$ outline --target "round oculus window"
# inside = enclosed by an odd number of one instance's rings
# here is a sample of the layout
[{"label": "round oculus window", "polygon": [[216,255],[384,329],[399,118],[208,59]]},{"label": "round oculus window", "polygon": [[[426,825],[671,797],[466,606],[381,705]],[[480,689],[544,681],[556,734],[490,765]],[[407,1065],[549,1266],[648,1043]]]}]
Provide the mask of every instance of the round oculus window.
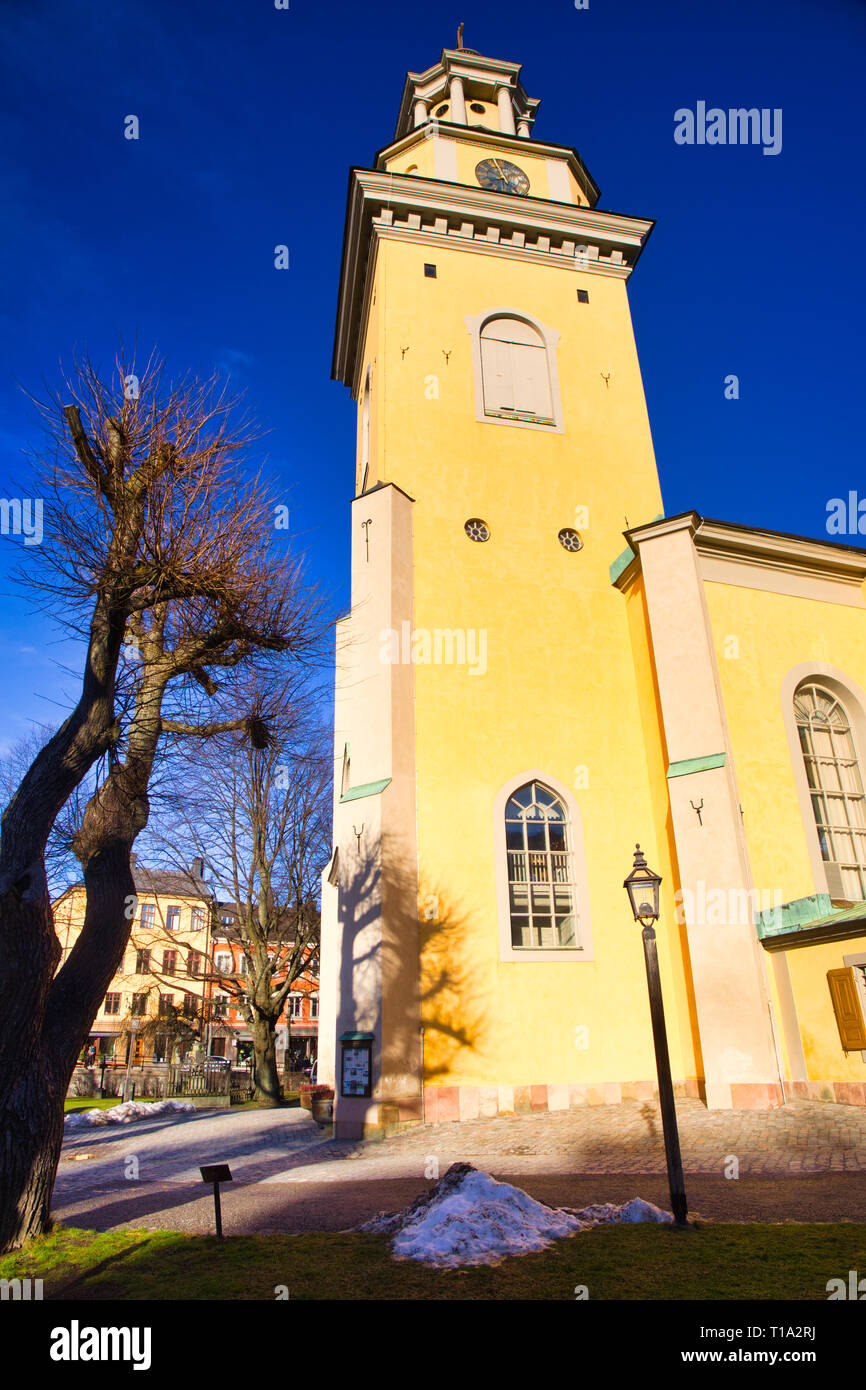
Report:
[{"label": "round oculus window", "polygon": [[471,518],[465,522],[464,527],[465,532],[470,540],[478,542],[486,542],[490,537],[490,530],[486,523],[481,518]]},{"label": "round oculus window", "polygon": [[559,541],[563,548],[570,552],[576,552],[582,549],[584,543],[579,533],[575,530],[571,528],[564,528],[559,531],[558,536]]}]

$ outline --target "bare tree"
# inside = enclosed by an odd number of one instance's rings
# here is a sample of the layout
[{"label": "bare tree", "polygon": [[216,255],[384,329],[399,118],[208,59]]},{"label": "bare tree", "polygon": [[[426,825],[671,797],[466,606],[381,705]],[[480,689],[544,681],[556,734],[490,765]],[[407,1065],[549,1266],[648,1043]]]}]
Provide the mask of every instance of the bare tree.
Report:
[{"label": "bare tree", "polygon": [[[62,1138],[63,1100],[76,1059],[126,947],[136,901],[129,850],[150,816],[149,791],[164,737],[205,739],[230,730],[244,733],[251,745],[264,749],[269,736],[259,708],[237,706],[233,673],[250,668],[265,686],[269,669],[316,652],[325,626],[320,604],[305,585],[297,564],[275,550],[272,504],[259,477],[250,475],[246,461],[256,435],[216,380],[168,383],[160,363],[152,360],[138,379],[120,362],[117,376],[105,381],[88,361],[78,366],[58,396],[40,404],[48,448],[39,454],[38,492],[44,496],[44,544],[29,550],[29,582],[50,611],[84,637],[82,689],[75,707],[34,758],[3,812],[0,846],[0,1250],[13,1247],[49,1226],[50,1200]],[[83,928],[61,970],[45,870],[45,846],[57,817],[101,758],[103,772],[78,821],[72,841],[87,892]]]},{"label": "bare tree", "polygon": [[[253,1044],[255,1100],[277,1106],[281,1098],[275,1046],[277,1025],[294,983],[318,966],[320,874],[330,855],[331,829],[332,760],[329,735],[317,718],[315,696],[307,681],[290,680],[264,691],[253,681],[247,684],[246,701],[264,711],[270,736],[266,748],[228,733],[185,755],[174,813],[166,818],[162,849],[183,864],[194,855],[208,861],[216,892],[214,946],[204,964],[205,978],[233,1001],[249,1026]],[[222,968],[217,947],[220,938],[232,946],[232,969]],[[221,923],[220,916],[232,917],[231,925]]]}]

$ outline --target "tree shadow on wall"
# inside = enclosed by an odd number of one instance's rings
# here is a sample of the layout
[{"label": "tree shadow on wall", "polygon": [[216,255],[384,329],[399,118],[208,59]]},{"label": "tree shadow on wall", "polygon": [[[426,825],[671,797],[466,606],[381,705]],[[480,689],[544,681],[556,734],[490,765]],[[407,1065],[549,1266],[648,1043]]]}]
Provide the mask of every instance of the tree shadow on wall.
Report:
[{"label": "tree shadow on wall", "polygon": [[375,849],[358,836],[356,853],[342,857],[339,880],[339,919],[342,935],[339,975],[338,1035],[347,1032],[372,1032],[383,1040],[380,1064],[381,1095],[407,1098],[420,1096],[421,1058],[421,1028],[425,1031],[425,1071],[427,1083],[450,1072],[453,1059],[463,1048],[480,1051],[487,1028],[479,968],[471,963],[466,949],[471,927],[470,915],[443,890],[426,885],[420,893],[414,856],[396,852],[393,844],[386,850],[384,870]]}]

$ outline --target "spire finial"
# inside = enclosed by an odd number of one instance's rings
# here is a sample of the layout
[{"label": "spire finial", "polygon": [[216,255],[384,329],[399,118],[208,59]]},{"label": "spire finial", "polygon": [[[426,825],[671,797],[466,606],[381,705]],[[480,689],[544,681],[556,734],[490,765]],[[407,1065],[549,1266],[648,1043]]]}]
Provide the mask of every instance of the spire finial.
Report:
[{"label": "spire finial", "polygon": [[463,49],[463,35],[464,23],[462,22],[458,25],[457,40],[457,49]]}]

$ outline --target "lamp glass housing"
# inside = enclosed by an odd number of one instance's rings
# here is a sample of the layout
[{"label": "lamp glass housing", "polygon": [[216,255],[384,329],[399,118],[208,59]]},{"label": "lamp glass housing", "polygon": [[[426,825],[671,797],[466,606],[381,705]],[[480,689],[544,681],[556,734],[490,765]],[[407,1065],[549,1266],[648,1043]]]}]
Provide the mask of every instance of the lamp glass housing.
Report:
[{"label": "lamp glass housing", "polygon": [[630,904],[635,920],[640,923],[654,922],[659,918],[661,876],[654,873],[648,866],[638,844],[635,851],[633,870],[623,882],[628,893]]}]

